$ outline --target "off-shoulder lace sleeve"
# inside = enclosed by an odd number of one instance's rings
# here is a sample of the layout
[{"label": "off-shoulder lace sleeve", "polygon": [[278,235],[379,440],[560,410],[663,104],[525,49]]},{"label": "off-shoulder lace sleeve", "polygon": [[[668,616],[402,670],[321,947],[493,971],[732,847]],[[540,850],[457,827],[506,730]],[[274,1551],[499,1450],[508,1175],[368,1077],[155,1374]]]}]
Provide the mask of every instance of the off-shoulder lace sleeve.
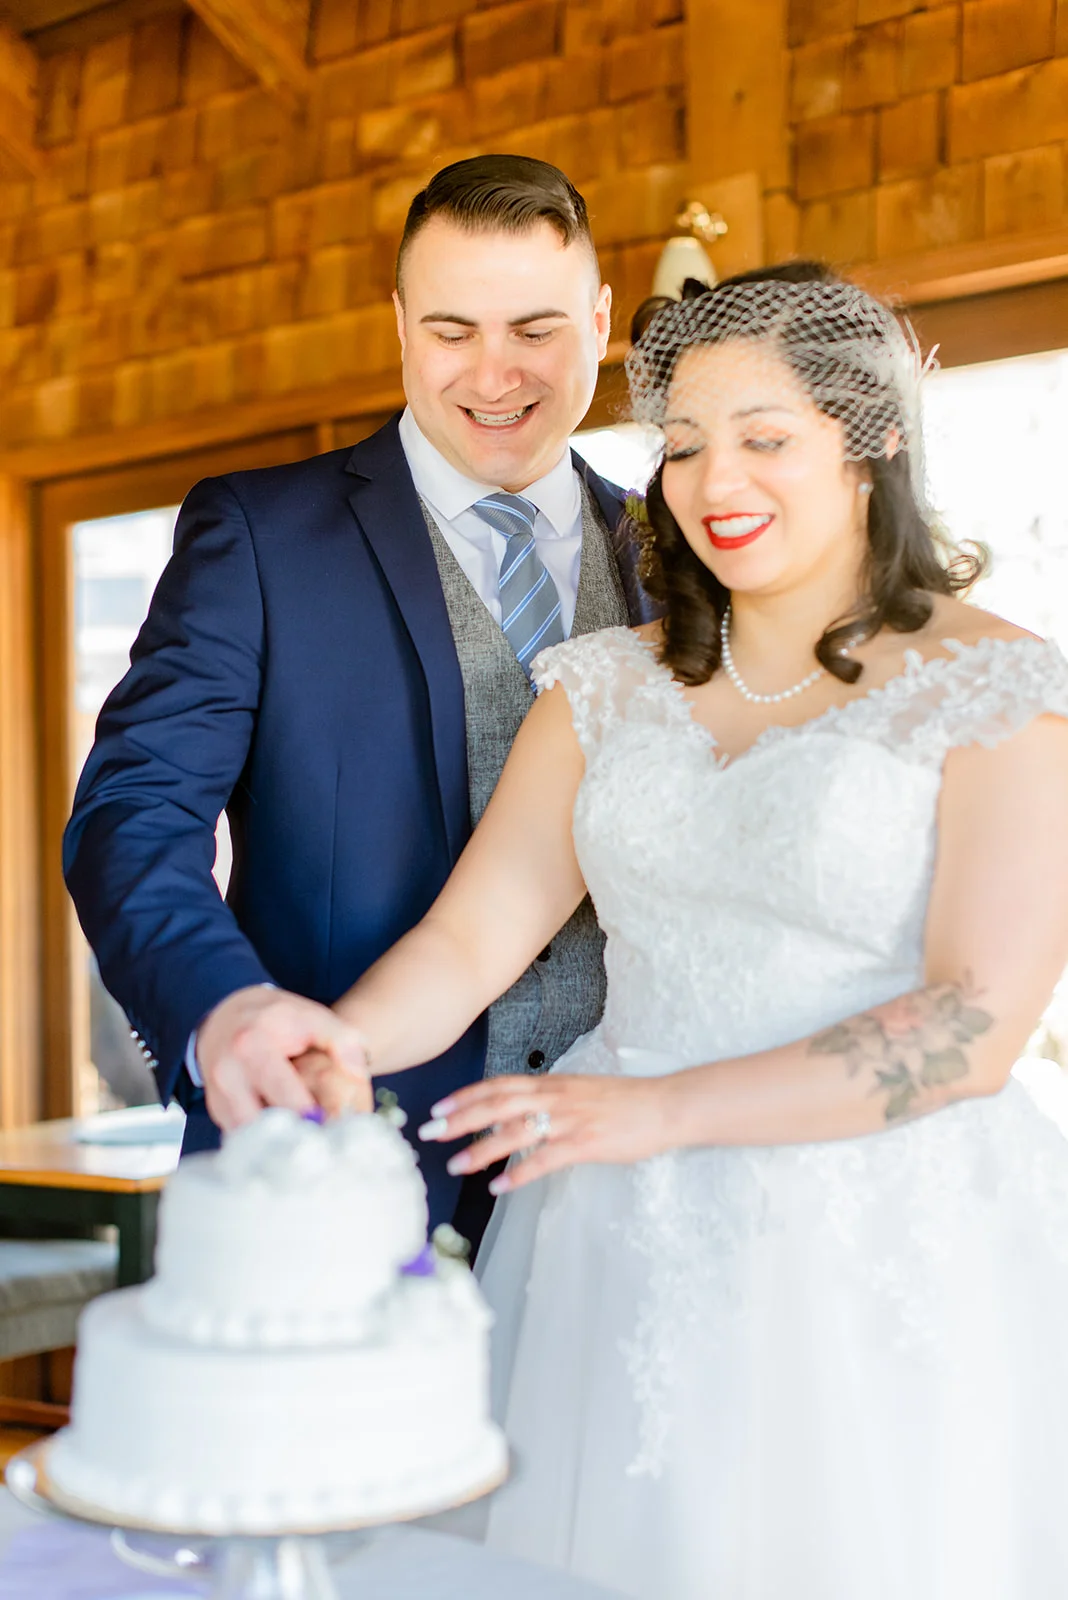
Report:
[{"label": "off-shoulder lace sleeve", "polygon": [[657,689],[662,672],[649,649],[627,628],[615,627],[573,638],[539,653],[532,665],[533,682],[539,694],[562,684],[569,702],[574,730],[588,762],[597,752],[608,730],[622,719],[636,696]]},{"label": "off-shoulder lace sleeve", "polygon": [[1028,637],[1012,639],[988,638],[967,646],[955,641],[945,641],[952,655],[923,661],[915,651],[906,656],[906,670],[883,687],[833,713],[830,719],[835,730],[873,739],[918,765],[939,767],[951,749],[976,742],[992,748],[1046,712],[1068,718],[1068,662],[1054,644]]}]

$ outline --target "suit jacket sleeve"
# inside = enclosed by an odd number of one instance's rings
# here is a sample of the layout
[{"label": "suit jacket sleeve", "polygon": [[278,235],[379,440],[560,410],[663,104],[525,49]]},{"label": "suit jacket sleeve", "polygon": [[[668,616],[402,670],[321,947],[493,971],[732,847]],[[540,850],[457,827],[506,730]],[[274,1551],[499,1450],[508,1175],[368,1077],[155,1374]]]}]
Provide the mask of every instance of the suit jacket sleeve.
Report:
[{"label": "suit jacket sleeve", "polygon": [[64,840],[64,871],[81,923],[98,960],[102,977],[155,1058],[158,1084],[164,1103],[175,1093],[190,1033],[216,1004],[239,987],[271,980],[220,894],[212,874],[217,820],[242,774],[253,734],[261,690],[264,637],[263,605],[251,533],[239,500],[226,480],[206,480],[191,491],[179,515],[174,550],[131,654],[131,668],[101,709],[93,750],[82,773]]}]

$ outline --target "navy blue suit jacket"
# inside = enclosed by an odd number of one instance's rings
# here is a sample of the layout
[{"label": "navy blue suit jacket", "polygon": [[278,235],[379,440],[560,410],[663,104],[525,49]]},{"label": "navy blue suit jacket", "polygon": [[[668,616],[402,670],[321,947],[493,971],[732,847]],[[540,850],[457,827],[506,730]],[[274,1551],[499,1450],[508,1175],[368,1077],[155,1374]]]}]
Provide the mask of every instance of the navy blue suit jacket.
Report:
[{"label": "navy blue suit jacket", "polygon": [[[219,1137],[183,1065],[189,1035],[216,1004],[241,986],[269,981],[322,1002],[332,1003],[430,907],[470,834],[463,682],[436,564],[394,419],[359,445],[299,463],[206,480],[190,491],[177,522],[175,546],[131,655],[131,668],[104,705],[63,844],[66,880],[105,982],[158,1062],[157,1083],[164,1103],[175,1095],[189,1111],[185,1150],[210,1147]],[[439,1059],[390,1081],[416,1129],[442,1093],[481,1077],[485,1050],[484,1017]],[[610,526],[634,621],[655,614],[640,588],[619,494],[575,457]],[[446,1147],[419,1147],[434,1223],[451,1216],[459,1183],[445,1174]],[[233,835],[233,871],[224,905],[212,878],[216,820],[225,806]]]}]

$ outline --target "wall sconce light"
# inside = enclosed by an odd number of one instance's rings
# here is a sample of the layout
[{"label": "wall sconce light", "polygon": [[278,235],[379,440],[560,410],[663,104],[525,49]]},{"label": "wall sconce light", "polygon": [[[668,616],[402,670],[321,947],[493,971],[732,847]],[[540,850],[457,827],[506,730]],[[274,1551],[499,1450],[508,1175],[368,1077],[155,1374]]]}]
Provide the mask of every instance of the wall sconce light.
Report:
[{"label": "wall sconce light", "polygon": [[667,241],[660,256],[653,281],[652,295],[680,299],[685,278],[693,278],[711,287],[717,282],[715,269],[703,245],[713,243],[728,232],[728,225],[719,213],[710,213],[705,205],[698,200],[682,203],[674,221],[680,232]]}]

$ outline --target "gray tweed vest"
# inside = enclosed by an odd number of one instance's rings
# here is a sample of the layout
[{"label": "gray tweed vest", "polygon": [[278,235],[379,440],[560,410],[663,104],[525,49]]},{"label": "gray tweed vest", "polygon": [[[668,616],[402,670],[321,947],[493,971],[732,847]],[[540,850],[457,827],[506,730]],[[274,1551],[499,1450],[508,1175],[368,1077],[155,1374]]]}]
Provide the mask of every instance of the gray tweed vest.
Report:
[{"label": "gray tweed vest", "polygon": [[[580,1035],[599,1022],[605,999],[603,938],[588,898],[519,980],[490,1009],[485,1075],[549,1068]],[[427,505],[423,505],[458,654],[464,688],[471,823],[476,826],[498,781],[514,738],[532,703],[530,684],[502,632],[451,552]],[[581,479],[583,530],[580,576],[572,636],[628,623],[625,596],[599,507]]]}]

